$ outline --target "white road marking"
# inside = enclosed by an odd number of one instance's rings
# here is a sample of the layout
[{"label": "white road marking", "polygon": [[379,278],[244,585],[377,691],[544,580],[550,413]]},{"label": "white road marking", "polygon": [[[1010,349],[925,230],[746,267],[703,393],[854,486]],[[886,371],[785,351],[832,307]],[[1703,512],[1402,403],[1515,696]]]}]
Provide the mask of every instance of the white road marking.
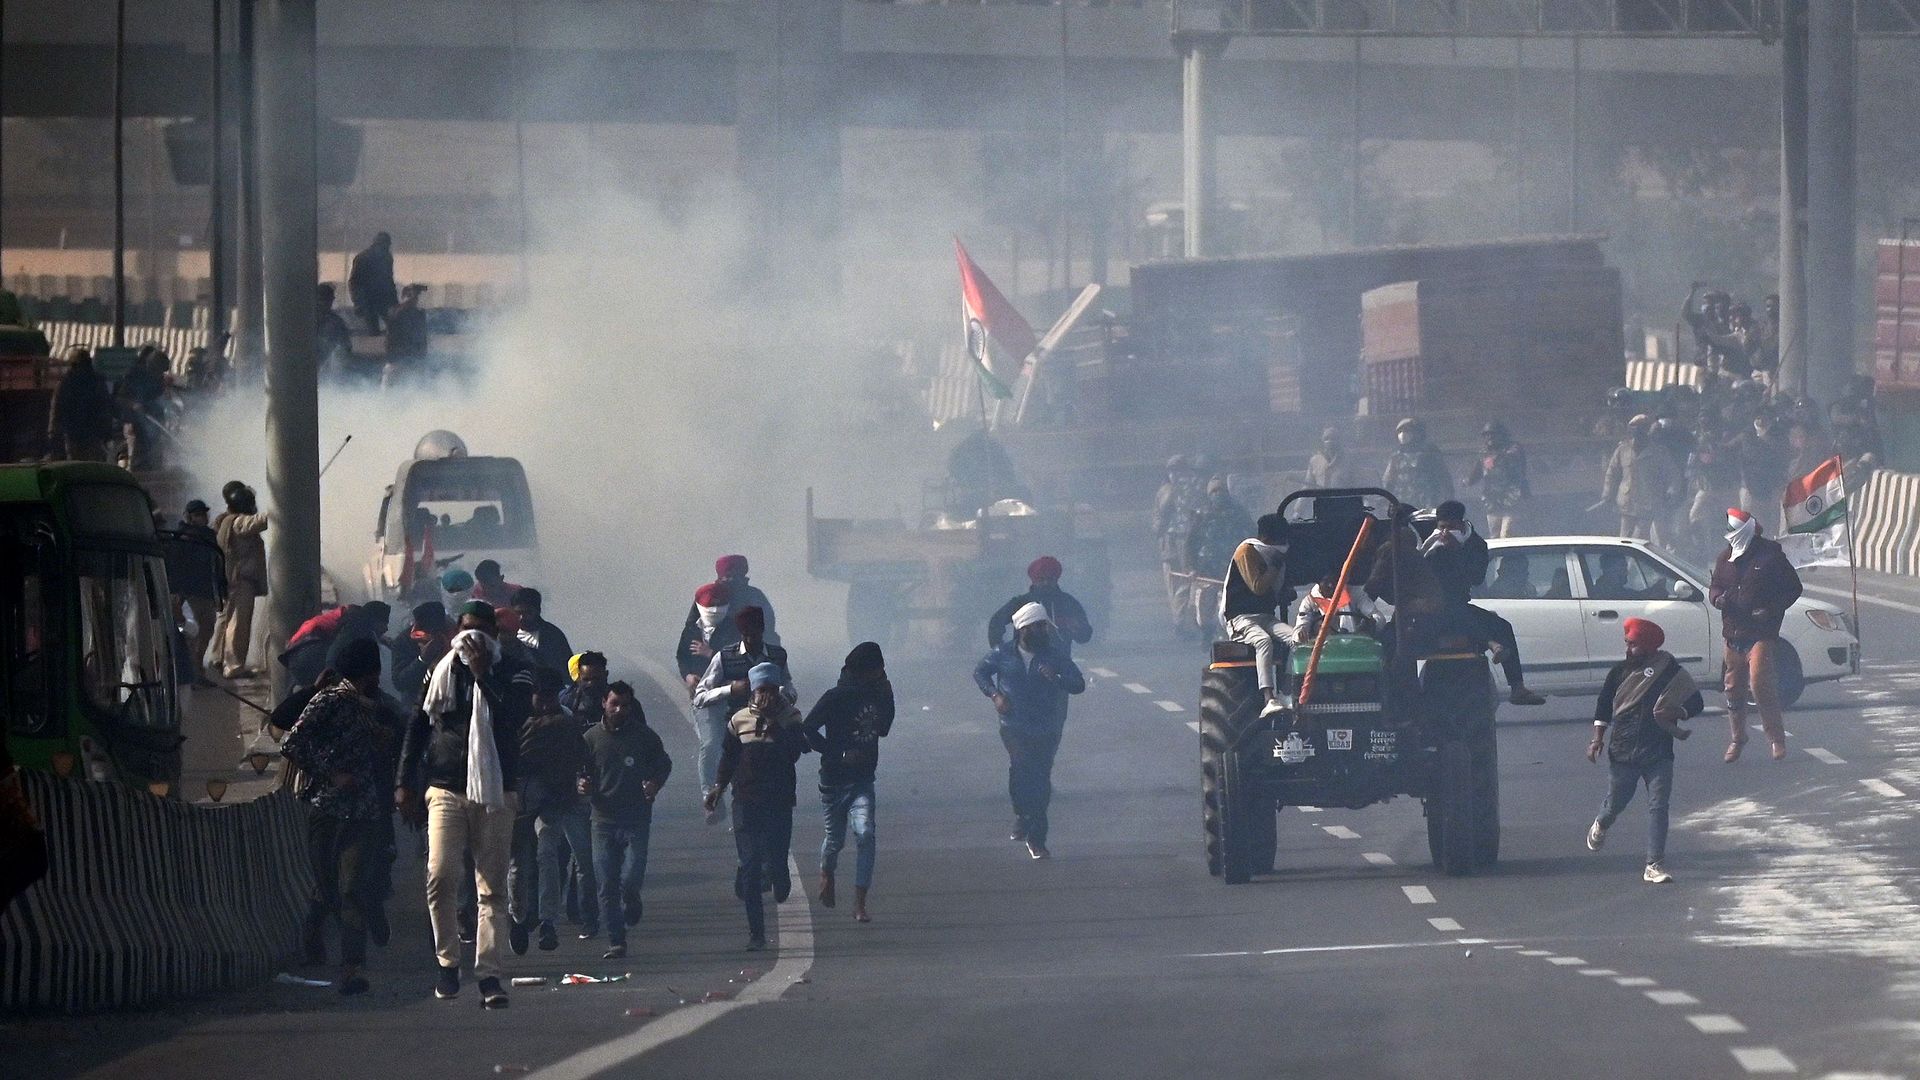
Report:
[{"label": "white road marking", "polygon": [[1698,999],[1689,993],[1684,991],[1663,989],[1645,990],[1645,995],[1656,1004],[1667,1005],[1699,1005]]},{"label": "white road marking", "polygon": [[1117,673],[1110,669],[1102,667],[1092,667],[1088,668],[1090,674],[1105,678],[1113,678],[1117,677]]},{"label": "white road marking", "polygon": [[1153,693],[1150,688],[1138,683],[1129,682],[1124,684],[1125,689],[1133,693],[1144,695]]},{"label": "white road marking", "polygon": [[1495,945],[1494,948],[1500,950],[1519,950],[1525,947],[1524,946],[1515,944],[1504,944],[1500,945]]},{"label": "white road marking", "polygon": [[[732,1000],[695,1003],[669,1013],[628,1034],[576,1053],[532,1073],[529,1080],[584,1080],[626,1064],[667,1043],[692,1034],[734,1010],[776,1000],[809,972],[814,956],[812,909],[805,890],[795,890],[788,902],[777,905],[778,958],[770,970],[741,989]],[[790,855],[788,872],[797,879],[802,871]]]},{"label": "white road marking", "polygon": [[1454,919],[1445,917],[1434,917],[1427,920],[1432,927],[1436,930],[1450,932],[1458,932],[1465,928]]},{"label": "white road marking", "polygon": [[1824,748],[1818,747],[1806,747],[1805,752],[1816,759],[1826,764],[1833,765],[1845,764],[1845,759]]},{"label": "white road marking", "polygon": [[1366,852],[1362,854],[1362,858],[1369,863],[1376,866],[1391,866],[1396,864],[1391,856],[1385,853],[1377,852]]},{"label": "white road marking", "polygon": [[1489,943],[1490,939],[1475,937],[1462,937],[1455,939],[1458,944],[1467,945],[1477,945]]},{"label": "white road marking", "polygon": [[1175,713],[1185,712],[1186,710],[1184,706],[1174,701],[1161,699],[1155,702],[1156,705],[1165,711]]},{"label": "white road marking", "polygon": [[1724,1014],[1693,1014],[1685,1019],[1703,1034],[1739,1034],[1747,1032],[1747,1028],[1734,1017]]},{"label": "white road marking", "polygon": [[1581,958],[1573,957],[1559,956],[1548,958],[1548,963],[1555,966],[1585,966],[1588,962]]},{"label": "white road marking", "polygon": [[[1884,607],[1911,614],[1920,614],[1920,606],[1913,605],[1883,598],[1863,592],[1858,595],[1861,602]],[[1805,591],[1823,594],[1843,599],[1851,599],[1852,594],[1847,591],[1811,585],[1803,587]]]},{"label": "white road marking", "polygon": [[1792,1073],[1797,1071],[1797,1066],[1778,1049],[1771,1047],[1736,1047],[1729,1050],[1739,1064],[1747,1073]]},{"label": "white road marking", "polygon": [[1649,977],[1631,976],[1617,977],[1612,980],[1618,985],[1624,987],[1644,987],[1657,985],[1657,980]]},{"label": "white road marking", "polygon": [[1196,733],[1200,732],[1201,726],[1199,722],[1190,720],[1185,723],[1187,727]]},{"label": "white road marking", "polygon": [[1323,812],[1323,808],[1312,806],[1303,806],[1296,808],[1305,813],[1318,813]]},{"label": "white road marking", "polygon": [[1891,798],[1901,798],[1905,797],[1905,792],[1886,781],[1876,778],[1869,778],[1862,781],[1863,786],[1876,793]]},{"label": "white road marking", "polygon": [[1589,969],[1583,969],[1578,973],[1584,976],[1603,977],[1611,977],[1619,974],[1614,969],[1598,968],[1591,968]]},{"label": "white road marking", "polygon": [[1409,902],[1417,905],[1437,903],[1437,900],[1429,887],[1419,885],[1401,886]]},{"label": "white road marking", "polygon": [[1267,956],[1345,952],[1391,950],[1431,947],[1452,947],[1452,942],[1409,942],[1395,943],[1281,948],[1261,951],[1260,955]]},{"label": "white road marking", "polygon": [[1544,957],[1553,955],[1550,950],[1532,949],[1521,949],[1519,955],[1526,957]]},{"label": "white road marking", "polygon": [[1342,825],[1333,825],[1331,826],[1322,826],[1323,830],[1332,837],[1340,839],[1358,839],[1361,835],[1349,827]]},{"label": "white road marking", "polygon": [[1183,954],[1183,958],[1216,958],[1241,957],[1253,955],[1252,951],[1240,951],[1214,952],[1205,953]]}]

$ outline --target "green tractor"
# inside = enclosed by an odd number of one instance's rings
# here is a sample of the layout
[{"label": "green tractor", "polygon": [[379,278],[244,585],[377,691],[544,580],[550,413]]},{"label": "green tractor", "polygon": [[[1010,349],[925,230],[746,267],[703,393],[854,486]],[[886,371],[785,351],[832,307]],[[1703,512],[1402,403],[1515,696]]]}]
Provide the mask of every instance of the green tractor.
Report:
[{"label": "green tractor", "polygon": [[[1362,808],[1403,794],[1423,800],[1432,862],[1450,876],[1472,874],[1496,863],[1499,845],[1498,776],[1494,689],[1486,648],[1461,613],[1435,609],[1416,614],[1410,599],[1380,633],[1334,632],[1340,620],[1328,619],[1329,631],[1290,650],[1279,674],[1283,710],[1265,717],[1251,646],[1231,641],[1215,642],[1201,688],[1200,737],[1206,853],[1209,872],[1234,885],[1275,868],[1277,811],[1288,806]],[[1288,588],[1307,588],[1345,566],[1354,591],[1371,578],[1385,586],[1383,599],[1404,598],[1400,573],[1419,541],[1418,526],[1389,492],[1371,488],[1299,491],[1279,504],[1292,527],[1286,570]],[[1388,559],[1380,574],[1373,564]]]}]

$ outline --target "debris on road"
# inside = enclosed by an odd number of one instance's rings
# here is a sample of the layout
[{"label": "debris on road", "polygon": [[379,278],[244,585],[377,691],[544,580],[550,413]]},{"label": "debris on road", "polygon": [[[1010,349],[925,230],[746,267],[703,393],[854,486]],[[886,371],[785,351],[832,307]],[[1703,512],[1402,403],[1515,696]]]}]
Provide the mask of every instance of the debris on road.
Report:
[{"label": "debris on road", "polygon": [[634,1018],[651,1018],[658,1015],[656,1011],[650,1007],[640,1006],[636,1006],[626,1010],[625,1015]]},{"label": "debris on road", "polygon": [[712,990],[704,994],[701,999],[702,1002],[713,1002],[731,1000],[734,996],[734,992],[730,990]]},{"label": "debris on road", "polygon": [[313,988],[327,988],[334,985],[328,980],[304,978],[287,972],[282,972],[275,976],[275,982],[283,985],[298,986]]},{"label": "debris on road", "polygon": [[580,985],[624,982],[631,978],[631,973],[601,977],[578,973],[569,973],[561,977],[560,985]]},{"label": "debris on road", "polygon": [[532,1070],[531,1066],[522,1064],[496,1064],[493,1068],[493,1072],[497,1075],[522,1074],[530,1073]]},{"label": "debris on road", "polygon": [[546,985],[548,981],[546,977],[540,976],[521,976],[511,978],[511,986],[516,987],[541,987]]}]

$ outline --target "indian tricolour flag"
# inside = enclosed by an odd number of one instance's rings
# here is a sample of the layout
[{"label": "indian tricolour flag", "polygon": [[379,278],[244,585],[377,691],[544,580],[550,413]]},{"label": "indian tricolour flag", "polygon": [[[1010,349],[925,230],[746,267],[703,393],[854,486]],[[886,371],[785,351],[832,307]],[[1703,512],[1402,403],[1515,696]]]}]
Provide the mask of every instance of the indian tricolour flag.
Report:
[{"label": "indian tricolour flag", "polygon": [[1797,567],[1822,566],[1845,566],[1850,564],[1848,510],[1841,458],[1835,457],[1823,463],[1806,476],[1793,480],[1782,497],[1787,532],[1780,542],[1791,563]]},{"label": "indian tricolour flag", "polygon": [[1030,325],[971,258],[956,235],[954,240],[962,287],[963,329],[967,351],[975,362],[987,391],[1002,399],[1011,397],[1013,385],[1024,372],[1029,359],[1037,347],[1037,340]]}]

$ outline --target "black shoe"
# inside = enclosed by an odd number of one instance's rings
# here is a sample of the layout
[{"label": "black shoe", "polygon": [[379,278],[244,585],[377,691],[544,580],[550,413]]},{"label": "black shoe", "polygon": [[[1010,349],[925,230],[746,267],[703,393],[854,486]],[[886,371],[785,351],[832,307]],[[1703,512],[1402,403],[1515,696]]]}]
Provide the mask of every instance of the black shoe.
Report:
[{"label": "black shoe", "polygon": [[558,935],[555,928],[551,922],[544,922],[539,925],[538,948],[542,951],[555,951],[559,945]]},{"label": "black shoe", "polygon": [[378,947],[385,948],[390,944],[391,928],[383,903],[368,913],[367,922],[367,929],[370,940]]},{"label": "black shoe", "polygon": [[1031,859],[1038,861],[1051,859],[1050,852],[1044,844],[1029,840],[1026,845]]},{"label": "black shoe", "polygon": [[627,950],[625,944],[614,944],[603,953],[602,960],[612,960],[625,958],[627,954]]},{"label": "black shoe", "polygon": [[786,903],[791,893],[792,884],[789,874],[783,873],[773,882],[773,893],[776,903]]},{"label": "black shoe", "polygon": [[597,923],[590,923],[581,927],[577,935],[577,939],[584,941],[593,939],[599,935],[600,929]]},{"label": "black shoe", "polygon": [[502,987],[498,978],[488,977],[480,980],[478,984],[483,1008],[491,1010],[508,1008],[509,999]]},{"label": "black shoe", "polygon": [[524,923],[518,920],[510,920],[509,943],[511,949],[516,956],[524,956],[528,950],[529,942],[529,929]]},{"label": "black shoe", "polygon": [[463,943],[470,944],[474,943],[476,938],[477,910],[473,909],[460,909],[457,917],[460,939]]},{"label": "black shoe", "polygon": [[338,987],[338,993],[343,996],[355,996],[367,992],[370,988],[370,984],[365,978],[358,975],[354,975],[341,981]]},{"label": "black shoe", "polygon": [[1009,835],[1010,840],[1016,842],[1024,842],[1027,838],[1027,833],[1024,821],[1016,820],[1012,829]]},{"label": "black shoe", "polygon": [[444,1000],[452,999],[458,996],[460,989],[460,970],[458,966],[439,967],[437,980],[434,990],[435,997]]},{"label": "black shoe", "polygon": [[747,951],[757,951],[766,949],[767,944],[766,937],[762,934],[751,935],[746,946]]},{"label": "black shoe", "polygon": [[638,893],[631,893],[624,898],[624,918],[627,926],[634,926],[641,920],[643,911],[643,903]]}]

